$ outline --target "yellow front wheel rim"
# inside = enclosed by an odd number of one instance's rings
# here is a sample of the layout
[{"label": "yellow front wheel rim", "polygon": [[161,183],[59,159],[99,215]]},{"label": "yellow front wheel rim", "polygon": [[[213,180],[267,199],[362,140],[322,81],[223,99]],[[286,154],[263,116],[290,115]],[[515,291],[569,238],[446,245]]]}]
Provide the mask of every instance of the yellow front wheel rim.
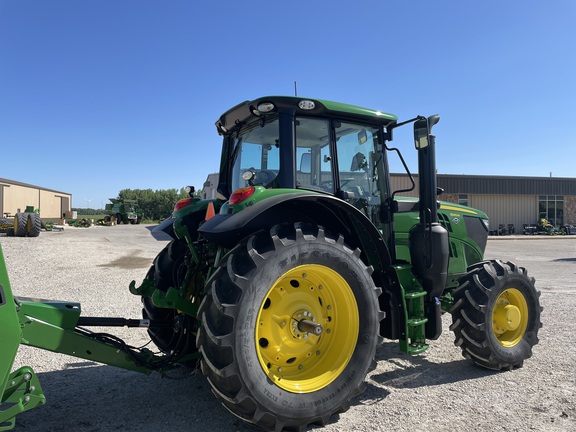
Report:
[{"label": "yellow front wheel rim", "polygon": [[359,330],[359,316],[357,302],[350,286],[342,276],[330,268],[322,265],[311,264],[295,267],[278,278],[266,295],[259,309],[256,325],[255,340],[258,358],[265,373],[276,385],[287,391],[297,393],[310,393],[324,388],[336,379],[346,367],[356,347]]},{"label": "yellow front wheel rim", "polygon": [[528,306],[524,295],[518,290],[514,288],[510,288],[503,291],[499,296],[496,301],[492,315],[492,327],[494,334],[501,345],[508,347],[514,346],[520,342],[525,334],[528,322]]}]

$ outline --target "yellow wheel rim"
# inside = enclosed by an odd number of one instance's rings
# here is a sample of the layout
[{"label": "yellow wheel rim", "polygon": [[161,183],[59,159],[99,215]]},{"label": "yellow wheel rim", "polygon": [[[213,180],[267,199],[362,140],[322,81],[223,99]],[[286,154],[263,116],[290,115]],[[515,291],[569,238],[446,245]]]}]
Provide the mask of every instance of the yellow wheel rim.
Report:
[{"label": "yellow wheel rim", "polygon": [[257,325],[255,333],[257,354],[261,365],[270,380],[284,390],[295,393],[310,393],[326,387],[338,377],[346,367],[356,347],[359,330],[359,320],[358,307],[353,293],[347,282],[336,272],[330,268],[320,265],[303,265],[288,271],[277,280],[268,292],[258,312]]},{"label": "yellow wheel rim", "polygon": [[492,316],[492,328],[494,333],[500,344],[506,347],[511,347],[519,343],[524,336],[528,322],[528,308],[526,300],[523,294],[518,290],[514,288],[510,288],[503,291],[499,296],[496,301]]}]

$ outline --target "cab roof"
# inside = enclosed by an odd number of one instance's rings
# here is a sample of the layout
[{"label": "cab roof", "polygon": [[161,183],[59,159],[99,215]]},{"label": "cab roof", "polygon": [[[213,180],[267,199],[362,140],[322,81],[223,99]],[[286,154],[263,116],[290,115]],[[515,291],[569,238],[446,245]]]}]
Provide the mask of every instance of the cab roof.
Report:
[{"label": "cab roof", "polygon": [[[320,99],[309,98],[290,96],[265,96],[252,100],[245,101],[239,104],[225,112],[216,123],[217,128],[219,133],[222,134],[232,130],[239,124],[246,122],[252,117],[257,117],[252,113],[265,103],[273,104],[274,108],[270,112],[278,111],[280,109],[291,109],[300,115],[309,115],[323,117],[337,117],[347,119],[379,124],[386,126],[397,121],[398,117],[392,114],[353,105]],[[301,102],[313,102],[311,104]]]}]

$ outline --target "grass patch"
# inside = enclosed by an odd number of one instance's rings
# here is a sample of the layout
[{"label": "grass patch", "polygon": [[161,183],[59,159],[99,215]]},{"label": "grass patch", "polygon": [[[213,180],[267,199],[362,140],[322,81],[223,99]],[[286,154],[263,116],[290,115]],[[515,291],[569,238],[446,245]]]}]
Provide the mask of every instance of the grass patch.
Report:
[{"label": "grass patch", "polygon": [[94,219],[94,221],[96,221],[100,219],[102,219],[107,215],[105,214],[100,214],[88,215],[78,214],[77,217],[77,219],[89,219],[87,220]]}]

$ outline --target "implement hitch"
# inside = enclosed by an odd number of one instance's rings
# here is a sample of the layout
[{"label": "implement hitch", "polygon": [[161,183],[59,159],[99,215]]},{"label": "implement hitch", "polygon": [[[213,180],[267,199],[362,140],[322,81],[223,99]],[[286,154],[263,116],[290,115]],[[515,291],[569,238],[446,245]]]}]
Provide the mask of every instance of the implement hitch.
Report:
[{"label": "implement hitch", "polygon": [[15,418],[18,414],[45,404],[46,400],[41,388],[39,380],[33,370],[29,367],[23,367],[9,375],[6,387],[0,399],[0,406],[5,404],[9,407],[4,410],[0,410],[0,431],[11,430],[15,425]]}]

